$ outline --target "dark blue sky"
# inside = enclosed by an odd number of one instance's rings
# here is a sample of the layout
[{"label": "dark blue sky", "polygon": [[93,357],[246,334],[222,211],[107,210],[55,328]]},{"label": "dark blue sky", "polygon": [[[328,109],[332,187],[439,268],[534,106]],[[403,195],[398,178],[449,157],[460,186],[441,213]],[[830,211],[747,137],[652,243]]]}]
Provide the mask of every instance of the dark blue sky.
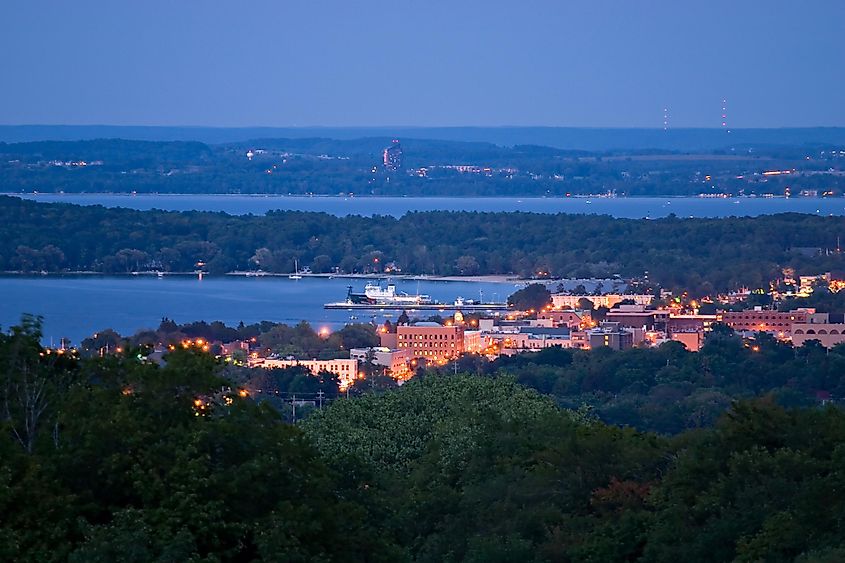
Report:
[{"label": "dark blue sky", "polygon": [[449,0],[339,1],[88,0],[10,1],[0,3],[0,124],[115,124],[231,126],[464,125],[520,125],[662,127],[663,106],[669,106],[672,127],[719,126],[722,97],[727,97],[732,127],[845,126],[843,43],[845,39],[845,4],[842,0],[478,1]]}]

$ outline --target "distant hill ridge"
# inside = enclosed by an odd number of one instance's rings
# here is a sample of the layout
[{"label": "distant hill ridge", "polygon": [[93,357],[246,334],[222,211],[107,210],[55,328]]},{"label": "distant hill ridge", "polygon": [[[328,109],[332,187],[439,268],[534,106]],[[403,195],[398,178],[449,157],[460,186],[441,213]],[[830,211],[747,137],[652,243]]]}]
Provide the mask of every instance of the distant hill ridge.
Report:
[{"label": "distant hill ridge", "polygon": [[197,141],[210,144],[242,142],[253,139],[287,138],[292,139],[315,138],[342,140],[353,140],[365,138],[391,138],[490,143],[501,146],[538,145],[567,150],[584,150],[591,151],[656,149],[685,151],[726,149],[734,146],[813,145],[845,145],[845,127],[826,127],[751,129],[736,129],[728,133],[719,129],[692,128],[688,129],[600,128],[542,127],[244,127],[229,128],[207,127],[71,125],[0,125],[0,141],[19,142],[54,140],[60,141],[114,138],[153,141]]}]

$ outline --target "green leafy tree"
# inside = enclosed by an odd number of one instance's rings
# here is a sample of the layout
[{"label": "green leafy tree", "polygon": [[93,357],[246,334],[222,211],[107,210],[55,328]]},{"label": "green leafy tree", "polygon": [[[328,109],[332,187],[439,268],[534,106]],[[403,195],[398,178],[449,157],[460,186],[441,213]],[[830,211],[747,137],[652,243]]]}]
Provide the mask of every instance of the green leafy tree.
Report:
[{"label": "green leafy tree", "polygon": [[544,284],[531,284],[526,287],[517,291],[508,297],[508,305],[518,310],[527,311],[531,310],[538,311],[551,304],[551,294]]}]

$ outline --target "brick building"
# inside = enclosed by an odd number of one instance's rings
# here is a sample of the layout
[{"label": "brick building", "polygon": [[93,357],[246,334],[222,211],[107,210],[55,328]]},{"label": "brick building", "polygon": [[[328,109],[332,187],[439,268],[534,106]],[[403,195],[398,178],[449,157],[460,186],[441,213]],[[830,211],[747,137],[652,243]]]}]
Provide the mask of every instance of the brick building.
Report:
[{"label": "brick building", "polygon": [[414,357],[430,362],[446,360],[459,356],[464,350],[464,340],[463,336],[464,330],[462,326],[445,326],[432,322],[421,322],[413,325],[406,325],[398,326],[396,335],[397,341],[396,348],[401,349],[408,349]]}]

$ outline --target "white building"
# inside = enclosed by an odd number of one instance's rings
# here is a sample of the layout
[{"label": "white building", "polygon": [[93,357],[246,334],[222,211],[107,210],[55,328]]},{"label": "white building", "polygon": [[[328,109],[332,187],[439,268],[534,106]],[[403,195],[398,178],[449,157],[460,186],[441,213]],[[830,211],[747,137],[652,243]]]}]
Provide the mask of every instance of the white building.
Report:
[{"label": "white building", "polygon": [[259,358],[249,361],[249,367],[258,367],[267,369],[292,367],[297,366],[302,366],[308,369],[315,375],[324,371],[332,373],[338,376],[341,390],[343,390],[359,377],[358,366],[358,359],[308,360],[294,360],[269,359]]},{"label": "white building", "polygon": [[368,357],[372,352],[373,364],[386,367],[390,376],[399,379],[407,379],[412,373],[410,366],[413,356],[410,349],[393,349],[385,347],[374,347],[372,348],[358,348],[350,349],[350,358],[354,359],[361,363],[368,361]]},{"label": "white building", "polygon": [[654,295],[629,294],[579,295],[555,294],[552,297],[552,302],[555,309],[569,308],[572,309],[579,309],[581,300],[586,299],[592,303],[594,308],[604,307],[610,309],[620,302],[627,300],[633,301],[637,305],[647,306],[651,304],[654,298]]}]

